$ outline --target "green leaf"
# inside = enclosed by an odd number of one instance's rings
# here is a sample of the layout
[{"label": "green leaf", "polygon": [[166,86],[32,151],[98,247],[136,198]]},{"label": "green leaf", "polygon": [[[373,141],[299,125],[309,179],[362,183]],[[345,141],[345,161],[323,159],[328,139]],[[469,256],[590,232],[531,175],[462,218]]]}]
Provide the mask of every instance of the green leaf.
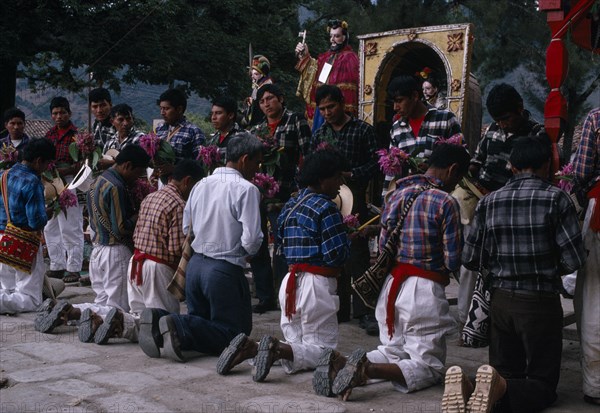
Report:
[{"label": "green leaf", "polygon": [[97,149],[93,152],[92,157],[92,163],[91,168],[94,169],[95,169],[98,162],[100,158],[101,154],[99,149]]},{"label": "green leaf", "polygon": [[79,162],[79,151],[75,142],[72,142],[69,146],[69,153],[73,160],[77,162],[78,160]]}]

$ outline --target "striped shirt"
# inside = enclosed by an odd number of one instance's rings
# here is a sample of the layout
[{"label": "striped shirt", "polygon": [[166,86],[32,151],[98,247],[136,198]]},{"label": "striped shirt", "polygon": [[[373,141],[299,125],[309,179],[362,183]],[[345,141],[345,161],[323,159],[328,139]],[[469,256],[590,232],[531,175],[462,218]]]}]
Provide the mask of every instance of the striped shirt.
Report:
[{"label": "striped shirt", "polygon": [[[341,267],[349,256],[350,246],[341,214],[331,199],[325,195],[313,193],[308,189],[302,189],[296,197],[290,199],[285,205],[278,219],[278,229],[276,235],[280,245],[282,241],[284,253],[288,264],[301,263],[331,267]],[[303,203],[292,211],[295,205],[308,194],[313,194],[301,202]]]},{"label": "striped shirt", "polygon": [[[392,124],[390,147],[395,146],[401,149],[411,156],[414,153],[418,152],[417,157],[426,159],[431,155],[435,142],[441,138],[447,139],[456,134],[461,133],[461,129],[459,121],[453,113],[446,110],[440,110],[428,104],[427,105],[428,109],[417,135],[416,136],[410,125],[409,120],[405,118],[401,118]],[[383,186],[383,197],[387,192],[391,181],[398,177],[386,175]]]},{"label": "striped shirt", "polygon": [[592,186],[595,182],[600,181],[600,108],[596,108],[591,111],[584,122],[582,131],[581,140],[574,158],[573,164],[575,176],[587,185],[588,181]]},{"label": "striped shirt", "polygon": [[103,148],[106,143],[116,132],[115,128],[112,125],[109,117],[103,121],[95,120],[92,127],[94,138],[95,143],[98,148]]},{"label": "striped shirt", "polygon": [[[414,265],[425,270],[445,273],[457,271],[461,264],[462,240],[462,232],[458,201],[446,192],[436,188],[427,190],[418,195],[414,201],[405,219],[398,246],[397,261],[402,263]],[[424,185],[432,184],[438,187],[442,187],[442,182],[426,175],[414,175],[402,179],[397,182],[397,188],[386,200],[381,218],[380,248],[382,249],[391,233],[397,225],[402,214],[403,206],[406,201]]]},{"label": "striped shirt", "polygon": [[521,173],[510,179],[503,188],[493,192],[481,200],[476,208],[474,221],[466,239],[465,249],[463,255],[463,263],[468,269],[478,270],[480,265],[488,269],[492,278],[492,286],[497,288],[554,292],[562,285],[560,276],[577,270],[583,263],[585,256],[579,225],[574,207],[567,193],[531,173]]},{"label": "striped shirt", "polygon": [[183,244],[185,237],[183,230],[183,213],[185,202],[174,184],[169,183],[159,191],[149,194],[142,202],[137,223],[134,232],[133,237],[135,248],[144,253],[152,255],[172,265],[177,265],[181,257]]},{"label": "striped shirt", "polygon": [[[95,234],[92,242],[102,245],[117,245],[122,243],[109,232],[102,222],[109,224],[113,234],[117,235],[121,240],[126,242],[131,240],[135,224],[134,220],[132,219],[134,212],[133,204],[129,197],[125,182],[118,172],[113,167],[105,171],[96,179],[87,195],[87,205],[90,216],[90,224]],[[102,220],[97,217],[99,213],[104,219]]]},{"label": "striped shirt", "polygon": [[173,148],[177,160],[186,159],[198,159],[199,147],[205,143],[205,135],[199,127],[193,124],[183,117],[182,120],[175,125],[169,125],[165,123],[156,128],[156,135],[160,138],[169,142]]},{"label": "striped shirt", "polygon": [[141,132],[132,128],[126,138],[121,142],[118,135],[118,132],[115,131],[108,139],[104,145],[102,153],[103,151],[104,155],[108,150],[113,149],[120,151],[128,145],[133,144],[138,144],[140,137],[145,134]]},{"label": "striped shirt", "polygon": [[[8,172],[7,187],[9,212],[13,225],[20,228],[35,230],[42,230],[46,224],[48,219],[45,209],[44,190],[41,180],[34,170],[21,163],[17,163],[9,170],[3,171],[0,175]],[[6,228],[7,220],[3,198],[0,195],[0,231]]]},{"label": "striped shirt", "polygon": [[529,119],[529,112],[525,111],[522,113],[526,120],[517,133],[508,133],[504,131],[494,122],[488,127],[478,145],[471,163],[481,166],[478,178],[479,182],[488,190],[493,191],[502,187],[512,176],[509,164],[509,159],[515,137],[522,136],[534,136],[544,132],[543,126],[536,122]]}]

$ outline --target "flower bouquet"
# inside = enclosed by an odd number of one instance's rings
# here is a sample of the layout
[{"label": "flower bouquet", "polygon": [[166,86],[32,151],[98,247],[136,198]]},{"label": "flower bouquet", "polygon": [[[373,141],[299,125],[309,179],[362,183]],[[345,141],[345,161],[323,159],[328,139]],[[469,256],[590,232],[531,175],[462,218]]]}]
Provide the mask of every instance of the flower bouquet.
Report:
[{"label": "flower bouquet", "polygon": [[379,157],[378,162],[383,173],[389,176],[395,176],[402,175],[404,168],[408,168],[408,171],[419,171],[419,162],[416,158],[411,156],[404,151],[396,147],[392,146],[389,150],[383,149],[377,151],[376,153]]},{"label": "flower bouquet", "polygon": [[221,154],[218,147],[215,145],[210,145],[208,146],[200,146],[200,148],[197,160],[200,160],[202,163],[206,174],[209,175],[214,169],[222,164]]},{"label": "flower bouquet", "polygon": [[358,231],[360,227],[359,214],[357,213],[355,214],[350,214],[344,217],[343,219],[343,223],[346,227],[348,233],[353,233]]},{"label": "flower bouquet", "polygon": [[263,160],[262,164],[269,175],[273,176],[277,167],[281,166],[282,161],[285,162],[282,158],[284,155],[284,148],[278,145],[274,136],[272,136],[269,128],[266,124],[262,124],[253,132],[261,141],[264,147]]},{"label": "flower bouquet", "polygon": [[461,133],[457,133],[448,138],[447,139],[442,137],[436,141],[435,140],[435,145],[443,144],[447,144],[461,146],[466,147],[467,146]]},{"label": "flower bouquet", "polygon": [[558,181],[557,186],[562,189],[567,193],[571,193],[572,190],[575,184],[575,180],[574,169],[572,163],[567,163],[569,164],[564,165],[560,170],[555,173],[555,177]]},{"label": "flower bouquet", "polygon": [[144,178],[138,178],[133,184],[130,189],[130,195],[131,195],[135,210],[139,211],[142,202],[146,196],[158,190],[157,186],[151,183],[148,179]]},{"label": "flower bouquet", "polygon": [[271,202],[279,202],[273,197],[279,192],[280,188],[278,182],[271,176],[267,174],[261,173],[256,173],[252,179],[251,182],[258,187],[262,195]]},{"label": "flower bouquet", "polygon": [[3,143],[0,149],[0,169],[4,170],[9,169],[18,161],[18,152],[14,146],[10,144]]},{"label": "flower bouquet", "polygon": [[175,154],[171,145],[165,140],[160,139],[155,133],[150,133],[140,137],[139,144],[156,164],[174,164],[176,160]]},{"label": "flower bouquet", "polygon": [[95,145],[94,136],[88,132],[80,132],[74,137],[74,141],[69,146],[69,153],[72,159],[76,162],[83,162],[89,158],[92,169],[95,169],[99,159],[102,157],[102,150]]}]

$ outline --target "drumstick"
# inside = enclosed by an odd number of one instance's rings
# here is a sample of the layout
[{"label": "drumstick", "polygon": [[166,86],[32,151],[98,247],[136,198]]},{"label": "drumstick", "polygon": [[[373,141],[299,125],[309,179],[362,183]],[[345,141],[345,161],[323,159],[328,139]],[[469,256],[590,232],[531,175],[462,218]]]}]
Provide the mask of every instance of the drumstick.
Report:
[{"label": "drumstick", "polygon": [[363,229],[367,226],[375,221],[380,218],[380,215],[377,215],[362,225],[356,230],[359,231]]}]

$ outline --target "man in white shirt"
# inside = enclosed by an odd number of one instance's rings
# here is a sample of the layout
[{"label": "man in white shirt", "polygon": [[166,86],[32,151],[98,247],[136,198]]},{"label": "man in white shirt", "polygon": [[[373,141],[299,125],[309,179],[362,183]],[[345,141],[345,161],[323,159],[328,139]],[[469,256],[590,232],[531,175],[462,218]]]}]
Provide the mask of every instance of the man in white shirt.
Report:
[{"label": "man in white shirt", "polygon": [[259,139],[244,130],[234,135],[227,145],[227,162],[225,167],[217,168],[212,175],[197,183],[192,190],[184,210],[183,227],[185,233],[191,230],[195,237],[191,244],[194,253],[189,262],[186,271],[186,300],[188,308],[188,315],[169,314],[164,310],[146,309],[140,318],[152,321],[152,328],[140,329],[139,343],[146,354],[157,354],[163,341],[163,354],[172,359],[184,362],[183,351],[193,351],[218,355],[236,335],[242,332],[249,336],[252,326],[252,316],[251,301],[248,283],[244,275],[244,268],[248,257],[258,252],[263,238],[259,211],[260,193],[257,187],[249,181],[259,169],[262,158],[263,145]]}]

